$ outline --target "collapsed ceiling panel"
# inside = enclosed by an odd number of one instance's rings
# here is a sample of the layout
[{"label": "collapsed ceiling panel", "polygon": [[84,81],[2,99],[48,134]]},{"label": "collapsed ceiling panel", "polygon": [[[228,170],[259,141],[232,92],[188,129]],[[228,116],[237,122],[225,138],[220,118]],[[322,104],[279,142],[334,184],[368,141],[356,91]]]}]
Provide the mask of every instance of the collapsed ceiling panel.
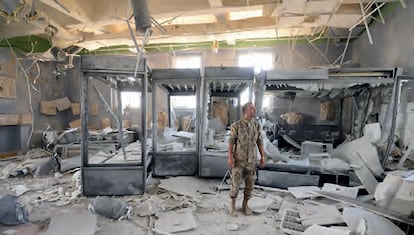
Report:
[{"label": "collapsed ceiling panel", "polygon": [[238,20],[256,17],[260,17],[263,16],[263,7],[261,6],[253,6],[255,7],[250,7],[242,10],[232,11],[229,12],[229,20]]},{"label": "collapsed ceiling panel", "polygon": [[318,16],[294,16],[280,17],[277,24],[277,27],[285,28],[292,27],[321,27],[326,25],[328,21],[329,17],[328,15],[322,15]]},{"label": "collapsed ceiling panel", "polygon": [[182,12],[201,10],[210,8],[210,4],[208,0],[193,0],[190,2],[187,0],[171,0],[167,1],[163,0],[152,0],[148,1],[148,6],[151,13],[151,14],[172,13],[184,13]]},{"label": "collapsed ceiling panel", "polygon": [[[314,0],[310,1],[298,0],[283,1],[279,0],[195,0],[190,3],[186,0],[171,0],[167,1],[157,0],[133,0],[148,5],[153,26],[148,43],[153,44],[192,43],[211,41],[232,41],[250,39],[269,39],[304,36],[311,36],[321,32],[321,28],[330,27],[336,32],[335,37],[347,39],[348,34],[347,30],[335,30],[339,28],[348,29],[358,23],[362,25],[361,19],[362,13],[359,4],[359,0]],[[0,1],[0,32],[3,38],[11,38],[20,36],[39,35],[50,41],[53,46],[64,48],[74,45],[93,50],[102,47],[121,45],[134,45],[128,26],[127,19],[132,28],[135,28],[131,1],[101,0],[38,0],[34,6],[31,1],[16,1],[12,4],[5,4],[9,1]],[[363,0],[367,13],[377,7],[367,0]],[[143,38],[143,34],[136,34],[134,29],[133,33],[140,44]],[[321,38],[330,36],[325,32]]]},{"label": "collapsed ceiling panel", "polygon": [[170,18],[157,18],[158,22],[166,23],[170,25],[184,25],[199,24],[216,23],[217,21],[215,15],[211,14],[205,14],[201,15],[191,15],[181,16]]},{"label": "collapsed ceiling panel", "polygon": [[343,28],[349,28],[356,24],[360,19],[361,21],[362,16],[358,14],[350,15],[352,14],[345,14],[347,15],[342,14],[333,15],[328,24],[328,26],[332,27]]},{"label": "collapsed ceiling panel", "polygon": [[291,0],[289,1],[283,1],[283,3],[276,7],[274,14],[279,15],[315,15],[326,14],[334,12],[336,8],[340,6],[340,0],[315,0],[311,1],[295,0]]}]

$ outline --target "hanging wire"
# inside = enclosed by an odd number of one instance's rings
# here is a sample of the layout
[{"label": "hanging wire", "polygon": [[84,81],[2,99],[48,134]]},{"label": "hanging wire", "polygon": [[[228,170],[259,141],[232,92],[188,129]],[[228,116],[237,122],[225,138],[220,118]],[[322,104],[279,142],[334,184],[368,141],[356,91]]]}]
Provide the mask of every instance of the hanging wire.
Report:
[{"label": "hanging wire", "polygon": [[30,143],[33,135],[34,129],[34,112],[32,104],[32,95],[30,87],[30,83],[29,78],[26,72],[23,67],[19,61],[15,52],[12,47],[7,38],[6,37],[6,41],[10,49],[16,60],[16,62],[22,71],[26,78],[26,83],[28,92],[29,104],[30,110],[32,117],[31,121],[32,121],[31,125],[31,129],[28,140],[27,139],[26,146],[29,147],[30,145]]}]

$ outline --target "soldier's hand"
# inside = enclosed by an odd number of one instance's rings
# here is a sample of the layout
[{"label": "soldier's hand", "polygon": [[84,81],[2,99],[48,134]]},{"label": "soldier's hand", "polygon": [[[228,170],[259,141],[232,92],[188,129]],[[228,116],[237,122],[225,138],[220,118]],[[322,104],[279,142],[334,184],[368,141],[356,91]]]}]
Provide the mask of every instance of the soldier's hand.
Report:
[{"label": "soldier's hand", "polygon": [[231,169],[235,168],[234,167],[234,158],[232,157],[228,157],[228,164]]},{"label": "soldier's hand", "polygon": [[266,159],[262,158],[260,160],[260,166],[259,164],[260,169],[263,169],[265,165],[265,160]]}]

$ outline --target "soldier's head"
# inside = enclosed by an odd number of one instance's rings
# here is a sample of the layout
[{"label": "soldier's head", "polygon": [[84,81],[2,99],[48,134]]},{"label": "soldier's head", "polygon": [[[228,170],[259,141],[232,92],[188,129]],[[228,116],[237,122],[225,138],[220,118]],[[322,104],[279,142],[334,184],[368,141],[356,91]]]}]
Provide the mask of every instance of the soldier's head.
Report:
[{"label": "soldier's head", "polygon": [[245,104],[242,107],[242,109],[243,115],[246,120],[251,120],[256,114],[256,109],[253,103],[251,102],[249,102]]}]

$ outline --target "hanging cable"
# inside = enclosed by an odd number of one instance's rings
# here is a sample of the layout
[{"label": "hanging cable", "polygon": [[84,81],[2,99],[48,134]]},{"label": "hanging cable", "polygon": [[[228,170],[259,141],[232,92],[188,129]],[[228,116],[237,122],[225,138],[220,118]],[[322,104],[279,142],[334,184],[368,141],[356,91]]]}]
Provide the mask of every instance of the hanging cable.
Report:
[{"label": "hanging cable", "polygon": [[27,139],[26,146],[29,147],[30,145],[30,143],[33,135],[34,129],[34,113],[32,103],[32,96],[30,88],[30,83],[29,78],[26,72],[23,67],[19,61],[15,52],[12,47],[7,38],[5,39],[10,49],[16,60],[17,65],[19,66],[26,78],[27,90],[28,90],[29,106],[32,117],[31,121],[31,129],[28,140]]}]

